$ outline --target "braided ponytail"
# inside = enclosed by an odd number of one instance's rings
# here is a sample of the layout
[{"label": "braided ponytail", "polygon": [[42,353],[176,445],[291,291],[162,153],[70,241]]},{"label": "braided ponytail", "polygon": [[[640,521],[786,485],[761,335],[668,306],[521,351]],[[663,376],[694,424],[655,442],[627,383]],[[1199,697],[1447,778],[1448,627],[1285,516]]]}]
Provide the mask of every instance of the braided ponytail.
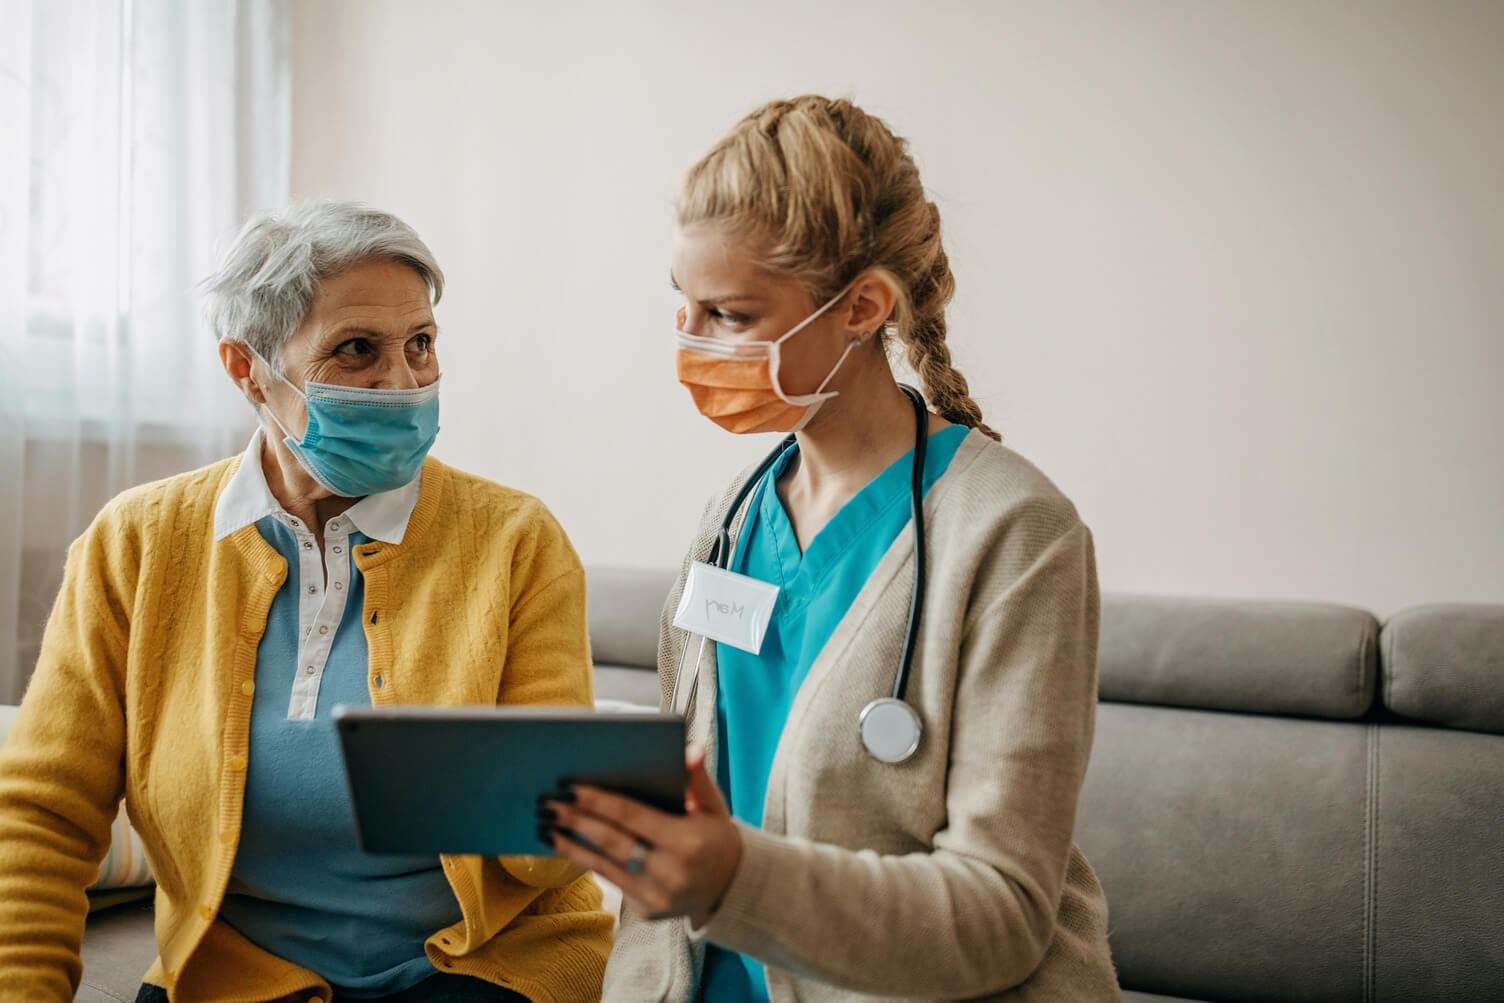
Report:
[{"label": "braided ponytail", "polygon": [[946,342],[947,325],[944,311],[954,292],[955,284],[945,252],[939,243],[939,213],[933,203],[927,203],[934,225],[936,254],[929,273],[921,277],[909,290],[909,314],[906,331],[899,336],[904,343],[909,364],[920,377],[926,395],[937,413],[948,421],[977,429],[995,440],[1001,440],[1001,435],[984,423],[980,406],[970,397],[967,380],[952,363],[950,349]]},{"label": "braided ponytail", "polygon": [[880,268],[896,281],[900,297],[888,327],[901,342],[931,404],[944,419],[1001,438],[982,421],[981,409],[970,396],[967,381],[951,362],[944,311],[954,292],[954,280],[941,241],[938,209],[926,197],[907,144],[881,121],[848,102],[811,95],[767,104],[750,114],[688,171],[676,205],[679,225],[711,222],[759,242],[765,268],[801,279],[816,302],[825,302],[865,268]]}]

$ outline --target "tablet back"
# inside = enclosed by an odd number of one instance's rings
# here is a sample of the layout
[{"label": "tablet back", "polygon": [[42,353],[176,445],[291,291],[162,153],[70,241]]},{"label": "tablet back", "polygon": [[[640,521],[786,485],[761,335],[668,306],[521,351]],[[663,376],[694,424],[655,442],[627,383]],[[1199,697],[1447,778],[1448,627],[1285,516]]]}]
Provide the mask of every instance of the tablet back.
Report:
[{"label": "tablet back", "polygon": [[369,853],[420,854],[550,855],[552,850],[537,840],[537,798],[570,783],[588,784],[627,794],[666,812],[683,813],[686,782],[683,717],[662,713],[598,714],[582,708],[442,707],[342,708],[334,713],[362,847]]}]

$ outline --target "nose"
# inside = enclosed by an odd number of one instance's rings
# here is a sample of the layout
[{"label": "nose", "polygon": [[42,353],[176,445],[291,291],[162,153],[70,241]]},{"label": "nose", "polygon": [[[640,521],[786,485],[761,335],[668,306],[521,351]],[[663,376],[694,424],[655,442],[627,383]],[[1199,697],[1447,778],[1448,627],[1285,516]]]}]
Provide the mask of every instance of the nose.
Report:
[{"label": "nose", "polygon": [[690,324],[690,314],[687,307],[681,306],[676,312],[676,329],[680,332],[692,335],[697,335],[697,333]]},{"label": "nose", "polygon": [[380,364],[371,374],[373,378],[369,385],[370,389],[389,389],[402,390],[415,389],[423,385],[408,359],[403,345],[399,342],[395,348],[385,350]]}]

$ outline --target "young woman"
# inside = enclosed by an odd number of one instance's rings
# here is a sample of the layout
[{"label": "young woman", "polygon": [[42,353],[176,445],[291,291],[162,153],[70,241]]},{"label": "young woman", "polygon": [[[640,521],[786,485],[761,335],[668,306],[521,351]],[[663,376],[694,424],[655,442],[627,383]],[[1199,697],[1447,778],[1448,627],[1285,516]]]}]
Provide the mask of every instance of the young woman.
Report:
[{"label": "young woman", "polygon": [[[620,885],[628,905],[606,976],[606,1000],[856,1000],[880,997],[1085,1001],[1117,999],[1102,890],[1071,836],[1093,732],[1098,600],[1091,535],[1068,500],[1035,467],[998,443],[949,358],[944,310],[954,288],[935,210],[901,138],[849,102],[805,97],[768,104],[742,121],[689,172],[679,199],[671,276],[687,301],[678,316],[678,372],[702,414],[733,433],[793,432],[771,458],[711,500],[666,607],[659,651],[664,705],[687,714],[692,742],[687,812],[680,818],[596,789],[574,788],[542,806],[543,834],[562,855]],[[894,379],[888,353],[900,345],[921,379],[928,408]],[[764,632],[754,628],[759,602],[772,608]]]}]

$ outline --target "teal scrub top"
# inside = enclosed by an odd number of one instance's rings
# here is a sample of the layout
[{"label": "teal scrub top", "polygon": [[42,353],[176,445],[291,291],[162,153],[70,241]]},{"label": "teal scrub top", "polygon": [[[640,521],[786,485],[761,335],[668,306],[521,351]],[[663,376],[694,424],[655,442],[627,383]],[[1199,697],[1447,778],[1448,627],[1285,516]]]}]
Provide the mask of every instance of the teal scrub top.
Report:
[{"label": "teal scrub top", "polygon": [[[774,485],[798,451],[792,442],[755,488],[731,565],[733,571],[775,585],[780,589],[760,652],[755,655],[717,642],[719,748],[718,781],[735,818],[760,828],[771,766],[789,710],[809,669],[887,550],[911,524],[912,450],[888,467],[845,504],[819,532],[803,554]],[[712,944],[708,946],[700,998],[715,1003],[769,1000],[762,963]],[[927,442],[923,486],[925,494],[945,471],[969,429],[954,424],[932,435]]]}]

